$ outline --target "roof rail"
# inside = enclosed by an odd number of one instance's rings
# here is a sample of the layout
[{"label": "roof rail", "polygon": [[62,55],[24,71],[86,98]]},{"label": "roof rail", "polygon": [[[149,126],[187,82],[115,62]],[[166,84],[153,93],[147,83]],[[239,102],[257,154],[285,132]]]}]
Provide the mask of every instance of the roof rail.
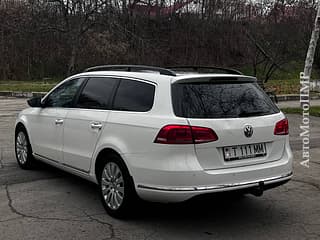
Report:
[{"label": "roof rail", "polygon": [[213,73],[214,70],[217,70],[222,71],[229,74],[243,75],[243,73],[239,71],[234,69],[221,67],[211,66],[192,66],[186,65],[188,66],[173,66],[167,67],[168,69],[176,71],[188,70],[192,70],[193,71],[198,72],[202,70],[202,72],[206,70],[208,70],[207,73]]},{"label": "roof rail", "polygon": [[132,72],[147,71],[151,71],[158,72],[163,75],[174,76],[176,76],[176,73],[173,71],[168,69],[157,67],[152,66],[136,65],[102,65],[100,66],[96,66],[85,69],[84,72],[99,71],[123,71]]}]

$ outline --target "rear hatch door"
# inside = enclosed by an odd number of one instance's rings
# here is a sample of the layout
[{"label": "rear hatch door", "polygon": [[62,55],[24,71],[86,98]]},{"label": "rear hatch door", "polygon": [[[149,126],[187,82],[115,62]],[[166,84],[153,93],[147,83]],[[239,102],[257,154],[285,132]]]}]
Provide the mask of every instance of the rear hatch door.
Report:
[{"label": "rear hatch door", "polygon": [[207,170],[235,167],[257,164],[279,160],[282,156],[286,140],[286,136],[274,135],[274,130],[276,123],[284,118],[284,116],[256,82],[254,78],[240,76],[226,77],[219,77],[217,76],[182,80],[172,84],[172,96],[174,112],[177,116],[186,118],[191,126],[198,126],[211,128],[215,131],[218,137],[218,141],[194,145],[197,157],[202,167]]}]

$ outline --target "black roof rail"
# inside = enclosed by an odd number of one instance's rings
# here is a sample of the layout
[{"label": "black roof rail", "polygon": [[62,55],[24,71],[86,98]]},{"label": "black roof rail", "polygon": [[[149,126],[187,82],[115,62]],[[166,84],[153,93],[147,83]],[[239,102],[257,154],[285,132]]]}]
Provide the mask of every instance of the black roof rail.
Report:
[{"label": "black roof rail", "polygon": [[243,75],[243,73],[237,70],[230,68],[219,67],[213,66],[197,66],[188,65],[184,66],[173,66],[167,67],[168,69],[176,71],[188,70],[192,70],[193,71],[198,72],[202,70],[203,73],[203,70],[208,70],[207,74],[208,73],[213,73],[214,70],[217,70],[222,71],[229,74]]},{"label": "black roof rail", "polygon": [[99,66],[96,66],[85,69],[84,72],[99,71],[122,71],[133,72],[146,71],[150,71],[159,72],[161,75],[176,76],[176,73],[173,71],[168,69],[157,67],[152,66],[136,65],[103,65]]}]

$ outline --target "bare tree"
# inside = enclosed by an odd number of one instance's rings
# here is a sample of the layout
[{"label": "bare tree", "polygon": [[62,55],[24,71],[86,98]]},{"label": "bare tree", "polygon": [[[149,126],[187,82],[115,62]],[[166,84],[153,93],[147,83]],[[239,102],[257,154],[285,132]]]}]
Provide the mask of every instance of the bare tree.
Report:
[{"label": "bare tree", "polygon": [[319,3],[317,13],[314,24],[314,29],[312,32],[312,33],[307,54],[305,62],[304,73],[304,77],[311,77],[313,61],[314,61],[314,57],[318,40],[319,39],[320,25],[320,1]]},{"label": "bare tree", "polygon": [[161,65],[189,64],[230,66],[243,68],[252,67],[252,73],[267,82],[278,71],[284,71],[286,63],[293,60],[299,61],[304,55],[311,29],[309,26],[315,14],[315,5],[306,0],[284,1],[264,0],[259,1],[235,0],[70,0],[30,0],[26,1],[0,0],[0,79],[36,79],[49,76],[60,78],[91,65],[100,64],[135,63]]},{"label": "bare tree", "polygon": [[[49,3],[54,3],[58,6],[60,13],[58,17],[61,21],[59,25],[54,28],[62,33],[66,34],[70,47],[70,55],[68,63],[68,69],[67,74],[70,75],[75,71],[76,60],[80,48],[81,42],[86,33],[93,28],[95,24],[99,21],[99,15],[108,5],[108,1],[102,0],[53,0]],[[126,4],[126,0],[121,3]]]}]

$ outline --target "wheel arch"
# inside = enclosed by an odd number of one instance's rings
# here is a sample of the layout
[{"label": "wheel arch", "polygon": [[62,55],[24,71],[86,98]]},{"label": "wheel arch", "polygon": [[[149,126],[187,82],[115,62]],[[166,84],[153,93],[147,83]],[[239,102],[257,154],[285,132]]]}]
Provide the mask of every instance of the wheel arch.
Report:
[{"label": "wheel arch", "polygon": [[23,130],[27,131],[25,124],[22,122],[20,121],[16,123],[15,128],[15,135],[16,135],[19,129],[25,129]]},{"label": "wheel arch", "polygon": [[22,120],[24,119],[18,119],[20,120],[16,122],[15,127],[15,135],[14,135],[16,138],[16,135],[18,131],[18,130],[23,129],[25,130],[26,134],[27,134],[31,145],[32,145],[32,139],[30,135],[30,132],[28,130],[27,125],[25,121]]},{"label": "wheel arch", "polygon": [[101,169],[102,165],[104,162],[106,156],[113,154],[117,155],[120,158],[127,169],[132,179],[132,174],[131,176],[130,171],[127,163],[122,154],[121,154],[117,151],[114,149],[110,147],[105,147],[100,150],[96,156],[94,163],[94,170],[93,170],[95,177],[96,181],[99,182],[99,169]]},{"label": "wheel arch", "polygon": [[33,151],[33,147],[32,146],[34,146],[33,140],[33,136],[31,131],[29,131],[28,122],[28,120],[26,116],[24,115],[20,116],[16,121],[15,126],[15,131],[14,129],[15,133],[14,138],[15,140],[17,132],[20,128],[23,128],[25,131],[27,135],[29,141],[32,148]]},{"label": "wheel arch", "polygon": [[28,123],[27,125],[28,121],[28,117],[27,119],[26,115],[22,114],[19,114],[19,116],[16,120],[15,125],[15,134],[17,130],[22,127],[27,133],[29,136],[28,125],[27,127]]}]

